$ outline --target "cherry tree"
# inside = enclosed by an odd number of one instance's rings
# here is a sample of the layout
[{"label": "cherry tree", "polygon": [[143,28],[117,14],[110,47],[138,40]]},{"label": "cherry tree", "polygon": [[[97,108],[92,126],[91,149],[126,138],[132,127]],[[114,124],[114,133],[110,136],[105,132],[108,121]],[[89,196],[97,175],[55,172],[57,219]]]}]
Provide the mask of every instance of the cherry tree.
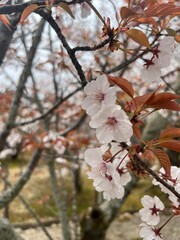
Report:
[{"label": "cherry tree", "polygon": [[[78,156],[80,148],[88,148],[84,153],[85,162],[89,165],[88,178],[92,179],[96,191],[102,193],[105,200],[100,202],[98,207],[94,208],[83,217],[81,223],[82,233],[81,239],[104,239],[106,230],[110,223],[116,215],[119,208],[139,178],[147,176],[153,179],[152,184],[160,186],[161,190],[167,194],[172,205],[172,215],[170,219],[159,227],[160,214],[164,209],[164,205],[158,196],[144,196],[141,200],[143,207],[140,211],[142,221],[140,235],[144,239],[163,239],[161,231],[172,217],[179,216],[180,184],[179,166],[172,166],[168,151],[180,152],[178,120],[180,107],[178,103],[180,86],[178,81],[179,73],[178,58],[179,40],[178,17],[180,10],[177,1],[125,1],[121,4],[109,1],[104,4],[89,0],[67,1],[55,0],[50,1],[1,1],[0,14],[2,36],[0,40],[2,50],[0,57],[2,66],[1,73],[2,79],[8,79],[8,83],[2,84],[1,111],[0,159],[11,157],[29,151],[31,155],[27,168],[18,181],[10,190],[6,190],[0,198],[0,204],[1,208],[9,204],[20,192],[30,177],[39,160],[43,155],[49,170],[52,191],[62,225],[64,239],[71,239],[66,203],[59,188],[54,164],[56,159],[66,153],[71,153],[75,149]],[[84,135],[79,136],[79,145],[72,141],[72,131],[82,125],[86,118],[85,111],[89,117],[89,126],[94,129],[97,140],[89,139]],[[2,175],[3,180],[10,186],[9,181]],[[164,123],[157,122],[165,115]],[[48,232],[44,229],[46,236],[52,239]],[[73,234],[77,237],[77,225]],[[99,220],[102,227],[98,228]],[[76,23],[76,14],[79,19]]]}]

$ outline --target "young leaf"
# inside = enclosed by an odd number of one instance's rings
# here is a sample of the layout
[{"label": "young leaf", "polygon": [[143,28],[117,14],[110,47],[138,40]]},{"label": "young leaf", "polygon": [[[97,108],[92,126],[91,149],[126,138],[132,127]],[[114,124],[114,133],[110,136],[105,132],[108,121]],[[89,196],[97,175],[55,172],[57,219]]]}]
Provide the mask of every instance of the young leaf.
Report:
[{"label": "young leaf", "polygon": [[120,77],[107,76],[109,77],[107,78],[119,87],[125,92],[132,98],[133,98],[134,92],[132,85],[127,79]]},{"label": "young leaf", "polygon": [[180,128],[167,128],[169,129],[162,130],[160,134],[158,142],[159,141],[163,141],[178,137],[180,137]]},{"label": "young leaf", "polygon": [[58,5],[65,11],[74,19],[75,19],[75,18],[71,10],[67,4],[63,2]]},{"label": "young leaf", "polygon": [[131,16],[136,15],[136,13],[130,9],[124,6],[122,8],[121,6],[120,13],[121,19],[123,20]]},{"label": "young leaf", "polygon": [[155,29],[157,26],[157,24],[153,17],[138,17],[140,18],[136,18],[135,21],[139,23],[146,24],[152,24],[152,25]]},{"label": "young leaf", "polygon": [[177,103],[172,100],[174,100],[180,98],[180,95],[175,94],[171,93],[167,93],[165,92],[163,93],[158,93],[153,96],[153,98],[149,99],[146,103],[147,107],[151,107],[159,109],[166,109],[176,111],[180,111],[180,104]]},{"label": "young leaf", "polygon": [[174,151],[179,152],[180,152],[180,141],[172,139],[171,140],[167,140],[159,143],[160,146],[166,148],[167,148]]},{"label": "young leaf", "polygon": [[4,14],[0,15],[0,22],[1,20],[10,31],[11,31],[9,19],[5,16],[7,15],[2,15]]},{"label": "young leaf", "polygon": [[171,28],[167,28],[165,29],[168,34],[168,36],[171,36],[175,37],[176,35],[176,31],[173,29]]},{"label": "young leaf", "polygon": [[170,10],[175,7],[174,6],[174,5],[170,3],[171,4],[165,3],[161,4],[159,4],[152,6],[151,6],[146,10],[145,11],[145,16],[163,16],[167,15],[167,9],[168,11]]},{"label": "young leaf", "polygon": [[142,137],[141,136],[141,132],[139,128],[139,125],[137,124],[133,124],[133,127],[132,125],[134,135],[135,135],[140,141]]},{"label": "young leaf", "polygon": [[176,42],[180,43],[180,36],[178,35],[176,35],[175,38]]},{"label": "young leaf", "polygon": [[154,92],[142,95],[142,96],[135,97],[134,100],[136,103],[136,112],[138,113],[142,111],[140,110],[146,109],[148,107],[147,104],[149,102],[153,99],[157,92],[158,90],[159,92],[159,88],[154,91]]},{"label": "young leaf", "polygon": [[148,161],[153,163],[156,159],[157,161],[157,158],[153,152],[152,150],[148,149],[146,149],[143,153],[143,155],[144,159]]},{"label": "young leaf", "polygon": [[36,4],[31,4],[33,5],[30,5],[24,9],[21,15],[21,17],[19,23],[21,23],[33,12],[39,8],[40,7]]},{"label": "young leaf", "polygon": [[167,154],[167,153],[160,149],[154,149],[152,150],[154,154],[159,161],[161,165],[164,169],[166,173],[167,176],[170,176],[170,171],[171,165],[170,160]]},{"label": "young leaf", "polygon": [[137,43],[148,48],[150,48],[150,45],[148,39],[145,34],[141,31],[137,29],[131,29],[127,31],[126,32],[129,37],[130,38],[136,42]]}]

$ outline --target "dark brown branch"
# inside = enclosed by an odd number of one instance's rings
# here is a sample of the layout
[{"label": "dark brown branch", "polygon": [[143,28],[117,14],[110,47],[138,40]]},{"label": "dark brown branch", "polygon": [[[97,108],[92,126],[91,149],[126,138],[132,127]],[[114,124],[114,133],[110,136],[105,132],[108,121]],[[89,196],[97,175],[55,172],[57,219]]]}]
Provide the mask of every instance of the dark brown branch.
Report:
[{"label": "dark brown branch", "polygon": [[68,128],[62,133],[61,134],[62,136],[66,136],[69,132],[74,130],[80,127],[85,120],[87,116],[86,113],[84,114],[74,123],[73,124],[73,125]]},{"label": "dark brown branch", "polygon": [[[0,14],[7,14],[18,13],[22,13],[24,9],[33,4],[35,4],[39,6],[42,6],[44,9],[44,7],[47,3],[47,1],[45,0],[42,0],[38,1],[30,1],[25,3],[10,5],[5,5],[0,7]],[[59,5],[61,3],[66,3],[68,5],[73,5],[77,3],[81,3],[85,2],[85,0],[81,0],[77,1],[77,0],[68,1],[60,0],[56,0],[54,4],[52,5],[54,6]]]},{"label": "dark brown branch", "polygon": [[78,61],[75,55],[75,53],[69,45],[59,26],[58,25],[51,15],[42,10],[35,11],[46,20],[54,30],[56,33],[58,37],[61,41],[68,54],[70,59],[78,74],[81,81],[82,86],[85,86],[86,84],[86,79],[84,73],[82,69],[82,67]]},{"label": "dark brown branch", "polygon": [[110,42],[111,38],[109,38],[105,40],[99,44],[92,47],[88,46],[80,46],[72,48],[72,51],[76,52],[79,51],[95,51],[100,49],[104,47],[105,46]]},{"label": "dark brown branch", "polygon": [[29,121],[25,121],[20,123],[16,123],[11,126],[14,127],[18,127],[30,124],[35,122],[38,121],[45,119],[48,115],[52,114],[61,104],[72,96],[77,92],[83,89],[82,88],[81,86],[80,88],[78,88],[74,91],[62,99],[58,99],[60,100],[56,103],[55,103],[53,107],[51,108],[46,112],[40,116]]},{"label": "dark brown branch", "polygon": [[169,190],[180,200],[180,194],[175,190],[173,186],[170,185],[165,181],[158,176],[146,163],[147,162],[142,161],[137,155],[133,155],[133,159],[141,166],[155,179]]}]

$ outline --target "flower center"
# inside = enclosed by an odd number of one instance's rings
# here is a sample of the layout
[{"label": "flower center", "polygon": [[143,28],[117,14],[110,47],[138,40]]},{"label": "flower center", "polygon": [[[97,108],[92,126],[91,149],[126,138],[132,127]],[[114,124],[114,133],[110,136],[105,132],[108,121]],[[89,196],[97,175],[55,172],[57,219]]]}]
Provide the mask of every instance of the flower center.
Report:
[{"label": "flower center", "polygon": [[110,126],[115,126],[117,123],[117,121],[115,117],[108,117],[106,124]]},{"label": "flower center", "polygon": [[150,59],[147,59],[145,60],[145,64],[142,66],[146,66],[146,70],[147,68],[148,70],[149,66],[154,65],[153,58],[149,60]]},{"label": "flower center", "polygon": [[98,165],[96,168],[97,171],[102,174],[106,174],[107,170],[107,168],[106,163],[102,162],[99,164]]},{"label": "flower center", "polygon": [[154,204],[153,208],[150,208],[152,216],[153,215],[157,215],[160,210],[157,208],[156,207]]},{"label": "flower center", "polygon": [[101,92],[97,92],[95,95],[95,97],[98,102],[102,102],[104,100],[105,96],[105,94]]},{"label": "flower center", "polygon": [[113,181],[111,180],[113,179],[111,175],[105,174],[105,176],[109,181]]}]

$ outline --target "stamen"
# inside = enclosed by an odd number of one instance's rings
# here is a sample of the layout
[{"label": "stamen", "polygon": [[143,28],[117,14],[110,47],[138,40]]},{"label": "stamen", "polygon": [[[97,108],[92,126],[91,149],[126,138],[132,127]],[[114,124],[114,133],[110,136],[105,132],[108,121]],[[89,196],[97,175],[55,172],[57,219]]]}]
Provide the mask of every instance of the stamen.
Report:
[{"label": "stamen", "polygon": [[117,124],[117,121],[115,117],[108,117],[108,119],[106,123],[107,125],[114,126]]}]

